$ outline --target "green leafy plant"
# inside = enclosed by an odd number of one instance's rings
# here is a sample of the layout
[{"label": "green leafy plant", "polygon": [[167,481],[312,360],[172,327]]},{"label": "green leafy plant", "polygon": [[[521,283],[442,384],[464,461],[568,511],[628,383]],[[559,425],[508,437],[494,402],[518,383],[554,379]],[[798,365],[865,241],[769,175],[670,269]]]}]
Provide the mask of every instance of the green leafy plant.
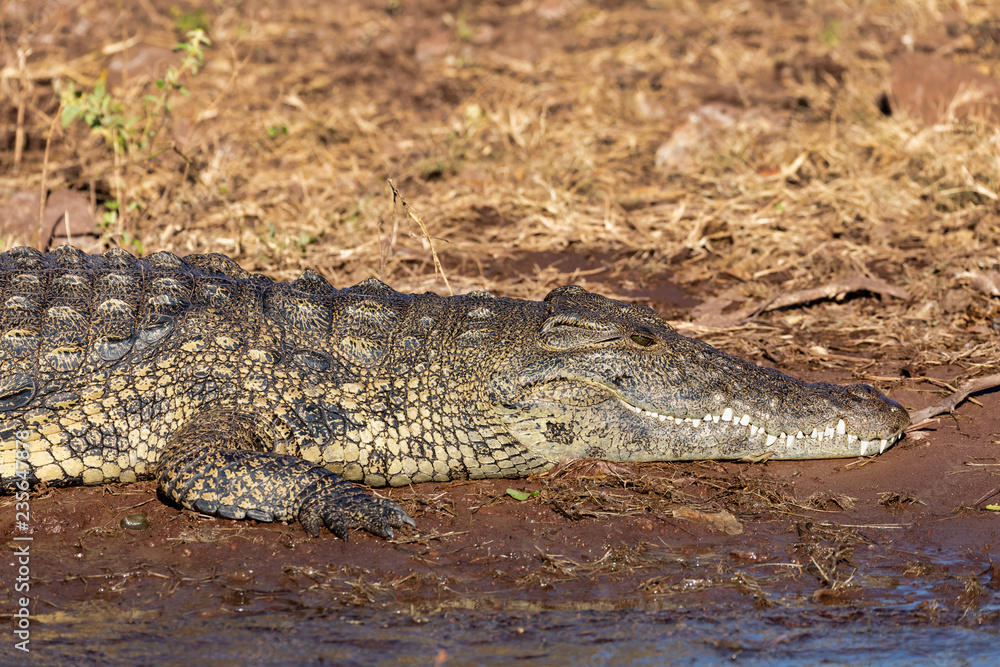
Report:
[{"label": "green leafy plant", "polygon": [[106,72],[102,73],[94,87],[89,93],[77,90],[71,82],[61,96],[62,105],[61,122],[64,129],[78,119],[82,120],[92,131],[103,136],[109,146],[126,153],[151,149],[155,142],[156,132],[154,125],[162,125],[166,116],[172,109],[170,99],[173,92],[187,96],[191,93],[182,82],[185,77],[197,75],[204,63],[204,48],[212,43],[203,30],[197,29],[187,33],[188,41],[177,44],[174,49],[185,53],[179,66],[170,66],[162,79],[156,79],[154,83],[159,93],[145,95],[145,122],[140,133],[138,129],[141,116],[127,114],[125,104],[111,95],[106,86]]},{"label": "green leafy plant", "polygon": [[93,132],[103,136],[109,145],[125,150],[130,142],[138,117],[127,117],[121,102],[113,98],[107,90],[106,81],[107,71],[101,74],[91,93],[78,92],[72,81],[62,95],[63,106],[61,116],[62,127],[66,128],[79,117]]},{"label": "green leafy plant", "polygon": [[209,20],[207,12],[201,8],[185,12],[173,7],[170,11],[171,15],[174,20],[174,25],[182,34],[187,34],[195,30],[200,30],[206,32],[209,30]]},{"label": "green leafy plant", "polygon": [[172,110],[169,100],[171,93],[177,92],[185,96],[190,96],[190,91],[181,83],[182,77],[188,74],[192,76],[197,75],[204,63],[204,46],[210,46],[211,42],[203,30],[197,29],[187,33],[188,41],[177,44],[173,50],[186,53],[179,67],[170,66],[164,78],[155,80],[155,85],[161,92],[157,95],[146,95],[144,99],[147,103],[147,132],[153,119],[157,117],[164,110],[168,112]]},{"label": "green leafy plant", "polygon": [[[89,127],[92,133],[99,134],[113,150],[115,166],[121,167],[119,159],[122,155],[131,155],[130,159],[151,159],[172,148],[186,161],[191,162],[173,146],[156,148],[156,140],[172,109],[171,99],[174,94],[191,95],[184,81],[197,75],[205,62],[205,48],[212,44],[203,30],[199,28],[187,32],[188,41],[177,44],[174,50],[184,53],[179,65],[169,67],[163,77],[154,81],[156,93],[143,95],[143,114],[129,114],[127,101],[115,98],[107,87],[107,72],[102,72],[91,91],[81,91],[71,82],[61,95],[62,110],[60,119],[64,129],[79,120]],[[98,224],[104,237],[120,235],[120,244],[142,254],[142,243],[123,229],[125,213],[141,210],[140,202],[129,201],[127,184],[122,172],[117,169],[112,174],[115,199],[105,202],[105,210]]]}]

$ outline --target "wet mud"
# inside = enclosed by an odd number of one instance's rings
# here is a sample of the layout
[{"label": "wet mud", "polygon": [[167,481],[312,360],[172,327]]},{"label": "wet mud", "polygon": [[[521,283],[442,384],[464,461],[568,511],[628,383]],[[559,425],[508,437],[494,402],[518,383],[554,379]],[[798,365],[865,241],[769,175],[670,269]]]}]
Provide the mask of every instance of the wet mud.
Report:
[{"label": "wet mud", "polygon": [[[519,657],[549,661],[564,654],[554,647],[586,629],[594,658],[610,633],[629,638],[609,655],[638,660],[651,644],[698,639],[691,660],[735,654],[770,660],[821,654],[830,649],[812,635],[818,629],[849,642],[859,628],[897,627],[971,638],[967,656],[988,655],[1000,624],[1000,567],[997,512],[986,508],[1000,501],[999,393],[990,393],[884,453],[871,459],[790,462],[615,465],[579,461],[554,474],[529,479],[428,484],[384,491],[416,518],[418,531],[400,531],[391,542],[354,531],[346,543],[328,534],[312,539],[297,525],[223,521],[170,507],[157,500],[154,483],[46,490],[31,499],[31,591],[36,646],[56,664],[84,647],[97,663],[122,661],[145,645],[185,636],[183,656],[215,655],[221,664],[255,656],[262,664],[333,658],[351,663],[413,655],[416,664],[430,664],[440,653],[486,663]],[[266,641],[252,651],[244,642],[254,629],[299,642],[288,655]],[[0,508],[9,554],[14,550],[15,507],[7,497]],[[924,390],[894,395],[911,409],[931,401],[933,384]],[[122,526],[127,517],[143,514],[149,526],[139,531]],[[861,664],[872,656],[870,647],[843,657]],[[905,642],[883,658],[904,660],[908,654]],[[14,588],[3,587],[3,608],[15,605]],[[488,635],[490,649],[472,649]],[[529,495],[517,501],[508,488]]]}]

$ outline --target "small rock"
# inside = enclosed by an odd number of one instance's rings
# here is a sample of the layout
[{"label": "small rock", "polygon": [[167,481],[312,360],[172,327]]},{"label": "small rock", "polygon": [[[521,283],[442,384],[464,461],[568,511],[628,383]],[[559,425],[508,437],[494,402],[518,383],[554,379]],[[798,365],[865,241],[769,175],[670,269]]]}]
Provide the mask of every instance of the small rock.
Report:
[{"label": "small rock", "polygon": [[635,100],[637,115],[644,120],[662,120],[668,115],[665,107],[659,100],[643,91],[638,91],[635,96]]},{"label": "small rock", "polygon": [[735,107],[719,104],[711,104],[703,106],[689,114],[687,120],[675,129],[668,140],[657,149],[655,163],[658,168],[672,172],[686,171],[695,168],[698,162],[716,142],[712,141],[713,137],[733,126],[741,115],[741,110]]},{"label": "small rock", "polygon": [[416,61],[421,64],[426,64],[440,59],[448,54],[452,46],[451,36],[445,32],[441,32],[421,40],[417,42],[414,56]]},{"label": "small rock", "polygon": [[39,199],[39,192],[20,192],[14,194],[0,209],[0,234],[14,237],[15,243],[21,245],[30,243],[33,239],[38,221]]},{"label": "small rock", "polygon": [[90,210],[90,203],[87,197],[81,192],[69,190],[60,190],[51,193],[48,198],[43,218],[43,230],[51,230],[52,236],[61,236],[76,237],[94,234],[96,225],[94,218]]},{"label": "small rock", "polygon": [[562,19],[582,4],[577,0],[543,0],[538,5],[535,11],[538,17],[546,21],[554,22]]},{"label": "small rock", "polygon": [[784,123],[783,119],[767,108],[757,107],[745,110],[733,105],[720,103],[710,103],[702,106],[689,114],[685,122],[675,129],[668,140],[659,146],[655,158],[655,163],[658,168],[671,173],[695,170],[704,159],[710,155],[731,149],[733,136],[757,138],[776,129]]},{"label": "small rock", "polygon": [[893,60],[891,78],[892,106],[920,119],[929,124],[950,120],[950,117],[961,119],[974,118],[996,122],[1000,121],[1000,81],[984,74],[971,66],[956,64],[945,58],[922,53],[906,53]]},{"label": "small rock", "polygon": [[12,237],[15,245],[39,245],[53,247],[69,241],[85,250],[96,242],[97,237],[95,220],[91,212],[87,196],[80,192],[69,190],[58,190],[49,195],[42,218],[41,228],[36,240],[38,221],[38,192],[22,192],[14,194],[0,209],[0,234]]},{"label": "small rock", "polygon": [[125,529],[138,531],[147,529],[149,526],[148,520],[145,515],[137,513],[131,514],[121,519],[120,524]]}]

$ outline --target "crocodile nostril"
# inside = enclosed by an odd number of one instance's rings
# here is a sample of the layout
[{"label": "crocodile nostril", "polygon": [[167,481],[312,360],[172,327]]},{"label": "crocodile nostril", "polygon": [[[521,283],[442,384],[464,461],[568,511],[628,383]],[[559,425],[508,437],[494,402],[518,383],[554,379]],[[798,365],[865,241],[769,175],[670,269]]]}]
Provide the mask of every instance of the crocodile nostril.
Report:
[{"label": "crocodile nostril", "polygon": [[632,379],[632,376],[628,375],[622,375],[614,378],[613,380],[613,384],[618,387],[621,388],[627,381]]}]

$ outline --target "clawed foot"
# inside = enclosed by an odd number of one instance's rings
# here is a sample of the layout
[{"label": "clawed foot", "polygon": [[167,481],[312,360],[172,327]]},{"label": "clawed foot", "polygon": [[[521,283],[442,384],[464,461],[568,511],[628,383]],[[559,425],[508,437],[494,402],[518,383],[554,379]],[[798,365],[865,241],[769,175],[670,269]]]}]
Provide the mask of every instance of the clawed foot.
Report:
[{"label": "clawed foot", "polygon": [[373,495],[329,470],[293,456],[222,446],[235,439],[213,421],[205,425],[198,423],[176,436],[179,442],[166,450],[160,461],[157,476],[159,488],[165,497],[184,507],[228,519],[250,519],[266,522],[298,519],[307,531],[316,538],[324,524],[337,536],[346,540],[349,529],[357,528],[387,539],[393,538],[393,529],[405,526],[415,527],[414,521],[393,501]]},{"label": "clawed foot", "polygon": [[320,478],[303,491],[298,519],[305,529],[314,537],[318,537],[321,528],[324,524],[338,537],[346,541],[349,529],[357,528],[386,539],[393,539],[393,529],[407,526],[415,528],[416,524],[394,501],[373,495],[349,482],[331,475]]}]

